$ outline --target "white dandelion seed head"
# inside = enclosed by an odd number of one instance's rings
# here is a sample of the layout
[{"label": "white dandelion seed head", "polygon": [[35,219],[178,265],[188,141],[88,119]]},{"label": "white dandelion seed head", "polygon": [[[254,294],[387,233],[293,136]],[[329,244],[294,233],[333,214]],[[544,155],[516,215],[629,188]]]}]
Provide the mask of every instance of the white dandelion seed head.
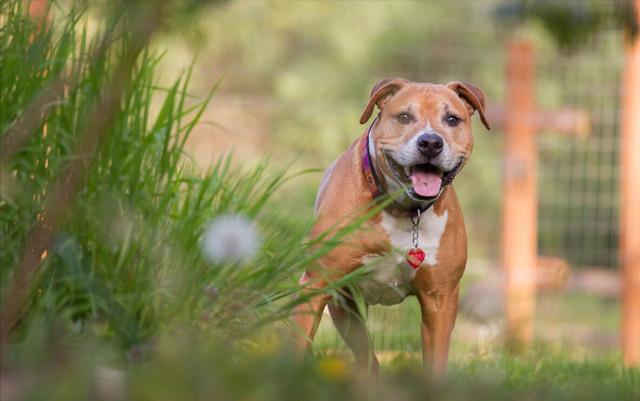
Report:
[{"label": "white dandelion seed head", "polygon": [[209,223],[204,233],[202,241],[202,250],[204,255],[209,261],[219,263],[246,263],[254,258],[261,245],[261,238],[253,221],[245,216],[237,214],[225,214],[216,217]]}]

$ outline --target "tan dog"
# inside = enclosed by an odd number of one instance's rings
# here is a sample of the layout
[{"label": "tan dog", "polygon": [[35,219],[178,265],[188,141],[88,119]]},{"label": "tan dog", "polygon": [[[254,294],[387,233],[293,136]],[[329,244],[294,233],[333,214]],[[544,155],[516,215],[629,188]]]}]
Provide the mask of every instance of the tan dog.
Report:
[{"label": "tan dog", "polygon": [[[312,231],[312,238],[339,229],[372,206],[374,200],[386,194],[398,194],[390,205],[365,223],[361,229],[320,260],[321,271],[306,271],[300,281],[310,289],[324,288],[329,280],[335,279],[364,265],[374,264],[371,272],[358,286],[367,304],[397,304],[410,295],[417,295],[422,314],[423,361],[426,368],[436,374],[444,374],[447,364],[450,338],[457,313],[459,282],[465,268],[467,256],[466,233],[462,213],[453,187],[449,185],[468,159],[472,150],[471,115],[477,110],[483,123],[489,129],[484,113],[485,99],[483,92],[474,85],[458,82],[441,85],[411,82],[397,78],[384,80],[375,85],[360,120],[362,125],[369,120],[377,104],[380,112],[367,131],[326,170],[316,200],[317,221]],[[363,319],[346,289],[339,298],[331,300],[329,296],[316,296],[297,307],[293,314],[300,349],[306,348],[312,341],[327,302],[333,321],[341,336],[354,353],[357,364],[377,371],[378,366]]]}]

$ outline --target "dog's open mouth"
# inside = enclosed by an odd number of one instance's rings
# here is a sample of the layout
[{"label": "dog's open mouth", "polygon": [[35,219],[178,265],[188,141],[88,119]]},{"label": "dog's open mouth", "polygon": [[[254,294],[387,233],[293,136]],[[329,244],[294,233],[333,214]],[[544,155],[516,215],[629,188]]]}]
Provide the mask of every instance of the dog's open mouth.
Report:
[{"label": "dog's open mouth", "polygon": [[429,164],[422,164],[409,167],[409,176],[412,186],[414,192],[420,197],[429,198],[437,196],[441,189],[444,175],[442,171],[436,166]]},{"label": "dog's open mouth", "polygon": [[444,171],[440,168],[430,163],[421,164],[405,167],[395,162],[394,158],[389,158],[389,163],[398,179],[403,182],[408,186],[407,191],[412,198],[422,200],[431,200],[438,196],[443,187],[452,183],[460,168],[463,162],[462,158],[451,171]]}]

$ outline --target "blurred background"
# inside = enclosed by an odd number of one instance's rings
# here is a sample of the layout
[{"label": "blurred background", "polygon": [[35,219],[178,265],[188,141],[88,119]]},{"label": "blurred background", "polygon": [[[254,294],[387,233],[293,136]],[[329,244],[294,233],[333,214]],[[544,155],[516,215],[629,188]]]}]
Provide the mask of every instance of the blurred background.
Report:
[{"label": "blurred background", "polygon": [[[11,0],[2,5],[2,194],[2,249],[0,253],[3,302],[3,347],[3,399],[53,399],[42,389],[51,386],[60,400],[90,394],[97,399],[135,399],[208,398],[213,391],[221,399],[298,399],[312,392],[320,399],[343,396],[353,399],[376,399],[368,379],[358,378],[354,388],[344,385],[350,355],[326,315],[311,354],[316,358],[300,369],[278,351],[287,347],[282,331],[299,289],[295,281],[318,257],[306,238],[314,219],[313,204],[323,170],[368,128],[357,123],[374,83],[395,76],[421,82],[444,83],[454,80],[472,82],[485,91],[492,130],[488,131],[474,118],[474,154],[454,184],[465,216],[469,241],[469,260],[462,286],[461,311],[453,334],[451,383],[466,383],[456,394],[546,399],[569,394],[592,397],[615,394],[622,400],[640,395],[638,370],[621,371],[619,241],[621,101],[624,89],[625,40],[638,30],[631,1],[527,1],[523,0],[437,1],[283,1],[251,0],[127,2]],[[531,176],[537,184],[534,257],[536,299],[532,351],[521,359],[510,359],[504,347],[505,314],[502,230],[510,92],[509,49],[515,42],[530,49],[534,111],[542,116],[535,133],[537,165]],[[420,389],[418,375],[401,373],[421,365],[420,311],[414,298],[397,306],[369,308],[369,328],[391,388]],[[207,241],[243,241],[254,237],[241,262],[207,249]],[[219,216],[238,215],[222,239],[210,234]],[[74,384],[58,386],[54,366],[65,366]],[[84,171],[76,187],[64,186],[70,171]],[[298,375],[314,377],[333,390],[322,391]],[[434,397],[450,394],[446,383],[432,388]],[[39,226],[50,235],[37,244]],[[88,151],[81,139],[90,138],[96,145]],[[15,150],[10,139],[25,132]],[[23,278],[34,293],[20,291]],[[469,373],[479,380],[474,385],[466,382]],[[107,93],[123,101],[109,104]],[[256,380],[255,391],[242,380]],[[599,379],[609,384],[595,391]],[[11,310],[12,299],[24,299]],[[412,399],[411,392],[396,399]]]},{"label": "blurred background", "polygon": [[[200,56],[194,72],[194,90],[222,77],[220,87],[203,118],[215,124],[196,129],[186,148],[200,166],[207,166],[232,148],[239,163],[252,164],[269,154],[276,163],[294,163],[292,169],[325,168],[365,130],[357,121],[372,86],[382,78],[398,76],[421,82],[445,83],[455,79],[473,82],[484,90],[491,108],[505,104],[506,54],[509,42],[517,39],[529,42],[535,51],[535,104],[541,111],[567,107],[587,113],[590,127],[587,135],[573,135],[544,130],[538,134],[538,243],[540,255],[556,257],[557,283],[551,284],[563,295],[544,294],[538,309],[540,335],[551,340],[614,349],[618,346],[617,266],[618,244],[618,137],[624,25],[617,20],[625,5],[614,2],[506,2],[502,1],[440,2],[275,2],[238,1],[206,11],[198,18],[199,38],[171,44],[164,68],[178,70],[189,63],[195,50]],[[500,255],[504,125],[493,123],[495,128],[489,133],[476,120],[474,130],[476,145],[470,165],[455,182],[469,230],[470,254],[467,277],[485,277],[496,272]],[[289,184],[279,196],[297,206],[291,211],[304,220],[312,216],[313,199],[322,174],[318,172]],[[417,308],[398,307],[400,320],[418,321]],[[415,348],[420,345],[417,327],[410,327]],[[398,332],[385,317],[383,331]],[[494,296],[494,289],[478,296]]]}]

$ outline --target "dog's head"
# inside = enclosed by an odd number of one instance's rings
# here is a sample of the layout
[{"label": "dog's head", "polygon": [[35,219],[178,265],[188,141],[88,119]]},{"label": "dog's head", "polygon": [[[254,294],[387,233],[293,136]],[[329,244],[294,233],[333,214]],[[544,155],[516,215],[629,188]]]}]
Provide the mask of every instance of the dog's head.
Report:
[{"label": "dog's head", "polygon": [[469,158],[473,147],[473,139],[471,129],[471,117],[476,110],[486,128],[491,129],[485,117],[485,96],[481,89],[471,84],[460,82],[451,82],[445,85],[412,82],[399,78],[382,80],[373,87],[369,101],[360,118],[360,123],[364,124],[369,120],[376,104],[381,111],[371,130],[370,151],[375,166],[382,176],[387,190],[394,191],[403,188],[411,203],[431,202],[439,196],[446,185],[450,184]]}]

